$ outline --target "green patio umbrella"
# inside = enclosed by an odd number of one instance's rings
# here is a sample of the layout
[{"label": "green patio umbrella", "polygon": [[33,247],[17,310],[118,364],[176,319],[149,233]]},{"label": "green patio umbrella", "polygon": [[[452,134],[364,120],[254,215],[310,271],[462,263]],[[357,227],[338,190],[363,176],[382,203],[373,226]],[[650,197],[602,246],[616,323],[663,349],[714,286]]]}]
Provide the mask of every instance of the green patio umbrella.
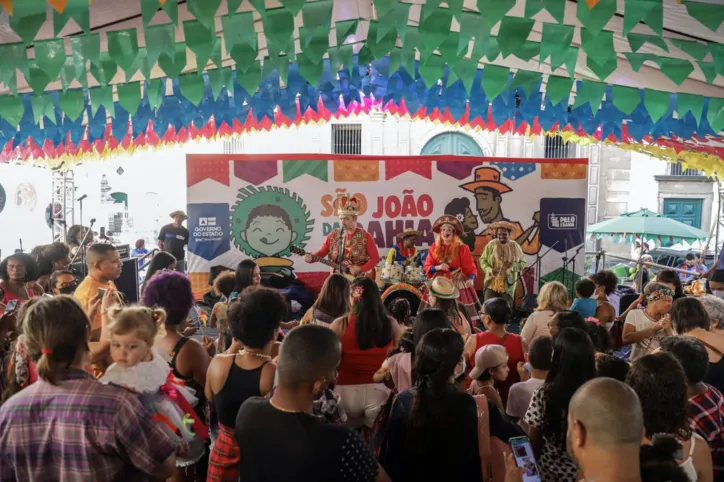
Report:
[{"label": "green patio umbrella", "polygon": [[658,238],[659,242],[668,241],[675,243],[684,240],[688,242],[707,239],[708,235],[705,231],[645,209],[634,212],[627,213],[612,219],[588,226],[587,233],[598,238],[611,237],[616,241],[624,239],[628,242],[632,242],[636,239],[642,237],[647,239]]}]

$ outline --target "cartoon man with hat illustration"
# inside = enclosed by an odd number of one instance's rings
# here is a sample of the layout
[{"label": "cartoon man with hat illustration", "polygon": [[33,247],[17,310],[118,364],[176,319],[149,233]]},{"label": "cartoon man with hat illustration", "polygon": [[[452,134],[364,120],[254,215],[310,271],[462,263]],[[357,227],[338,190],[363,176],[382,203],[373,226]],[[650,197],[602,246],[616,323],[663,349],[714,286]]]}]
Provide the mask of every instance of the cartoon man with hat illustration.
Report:
[{"label": "cartoon man with hat illustration", "polygon": [[386,264],[398,264],[403,266],[414,265],[421,266],[421,261],[418,255],[418,251],[414,245],[416,240],[422,233],[411,228],[407,228],[402,232],[396,235],[398,242],[389,252],[386,259]]},{"label": "cartoon man with hat illustration", "polygon": [[[473,256],[477,258],[482,254],[485,247],[490,241],[496,237],[496,231],[490,225],[503,221],[509,222],[512,228],[510,232],[510,239],[516,241],[524,253],[530,255],[537,254],[540,249],[539,234],[540,214],[537,210],[533,216],[534,224],[524,231],[521,224],[505,217],[502,208],[502,195],[513,191],[509,186],[501,182],[501,173],[493,167],[484,166],[474,169],[474,181],[459,186],[467,191],[475,193],[476,209],[481,220],[485,227],[483,231],[476,235],[475,245]],[[481,272],[476,280],[476,289],[483,291],[485,275]]]}]

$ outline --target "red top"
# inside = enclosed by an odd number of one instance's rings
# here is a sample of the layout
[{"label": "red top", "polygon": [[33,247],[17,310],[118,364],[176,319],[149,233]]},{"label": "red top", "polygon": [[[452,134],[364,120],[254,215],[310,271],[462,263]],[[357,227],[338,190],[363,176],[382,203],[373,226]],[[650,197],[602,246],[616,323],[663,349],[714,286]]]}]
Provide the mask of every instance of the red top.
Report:
[{"label": "red top", "polygon": [[[520,335],[508,333],[502,339],[493,333],[487,332],[475,334],[476,340],[476,352],[483,346],[494,344],[505,346],[509,356],[508,365],[510,371],[507,379],[503,382],[495,382],[495,388],[497,388],[503,401],[504,406],[506,406],[508,393],[511,385],[520,381],[519,375],[517,371],[517,366],[518,362],[525,362],[522,342]],[[470,361],[471,370],[475,365],[475,358],[474,355]]]},{"label": "red top", "polygon": [[356,331],[356,315],[352,314],[348,316],[348,324],[344,333],[341,338],[342,352],[337,381],[337,385],[351,385],[370,384],[374,383],[373,376],[380,368],[387,356],[387,353],[394,344],[394,339],[391,338],[390,342],[383,347],[376,347],[366,350],[359,349]]},{"label": "red top", "polygon": [[[17,300],[17,305],[18,307],[22,304],[27,301],[22,299],[13,293],[12,293],[6,288],[0,287],[0,293],[2,293],[2,299],[0,300],[5,306],[10,301]],[[26,286],[27,293],[29,298],[27,299],[31,299],[35,297],[35,294],[33,289]]]},{"label": "red top", "polygon": [[477,268],[473,259],[470,249],[467,245],[461,243],[456,256],[447,263],[450,268],[450,272],[436,272],[435,267],[444,262],[437,256],[436,244],[431,246],[425,262],[424,269],[428,278],[432,278],[437,275],[441,275],[450,278],[450,273],[461,267],[466,278],[473,279],[477,276]]},{"label": "red top", "polygon": [[[379,259],[379,251],[372,236],[367,232],[357,227],[354,233],[350,234],[344,231],[343,247],[345,252],[342,260],[349,260],[354,264],[359,265],[363,273],[370,271],[377,266]],[[337,239],[341,231],[338,227],[330,233],[326,238],[322,246],[314,255],[322,258],[327,257],[330,253],[337,254]],[[356,237],[364,239],[364,248],[365,254],[361,253],[353,239]]]}]

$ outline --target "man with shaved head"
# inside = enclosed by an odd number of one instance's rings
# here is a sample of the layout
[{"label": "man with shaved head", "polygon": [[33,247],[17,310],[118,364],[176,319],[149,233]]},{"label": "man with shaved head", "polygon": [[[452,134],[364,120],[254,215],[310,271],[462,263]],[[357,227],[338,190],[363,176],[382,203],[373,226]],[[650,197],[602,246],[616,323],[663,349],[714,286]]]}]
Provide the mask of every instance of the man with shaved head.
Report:
[{"label": "man with shaved head", "polygon": [[644,432],[643,415],[640,402],[635,392],[625,384],[610,378],[595,378],[579,388],[570,400],[568,415],[567,449],[570,457],[577,463],[580,473],[588,480],[600,482],[641,482],[639,451]]}]

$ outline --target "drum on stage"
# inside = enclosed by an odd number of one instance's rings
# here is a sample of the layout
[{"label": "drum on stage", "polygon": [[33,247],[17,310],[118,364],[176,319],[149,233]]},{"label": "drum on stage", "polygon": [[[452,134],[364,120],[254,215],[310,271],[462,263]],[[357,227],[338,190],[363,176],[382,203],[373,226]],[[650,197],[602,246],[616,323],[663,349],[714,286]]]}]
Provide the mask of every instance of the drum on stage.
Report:
[{"label": "drum on stage", "polygon": [[425,283],[426,279],[426,275],[424,270],[422,267],[410,265],[406,267],[405,274],[405,282],[409,284],[417,285],[421,285]]},{"label": "drum on stage", "polygon": [[397,284],[402,283],[403,279],[404,270],[402,266],[397,264],[386,264],[383,269],[382,274],[382,279],[385,283],[393,285]]},{"label": "drum on stage", "polygon": [[411,316],[414,318],[417,314],[420,304],[422,296],[421,292],[415,287],[406,283],[399,283],[391,286],[384,291],[381,297],[385,307],[389,307],[393,300],[400,298],[404,298],[408,300],[411,310]]}]

